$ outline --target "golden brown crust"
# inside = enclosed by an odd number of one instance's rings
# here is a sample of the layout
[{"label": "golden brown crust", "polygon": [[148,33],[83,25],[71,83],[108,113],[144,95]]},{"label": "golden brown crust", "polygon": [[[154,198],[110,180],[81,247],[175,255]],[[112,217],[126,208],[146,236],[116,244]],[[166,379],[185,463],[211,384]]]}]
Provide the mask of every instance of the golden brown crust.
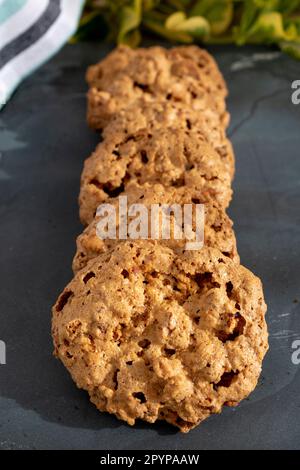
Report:
[{"label": "golden brown crust", "polygon": [[150,133],[141,132],[127,136],[124,141],[124,135],[116,135],[110,140],[105,139],[85,162],[81,180],[81,187],[79,199],[81,221],[86,224],[92,221],[99,204],[103,203],[109,197],[115,196],[127,188],[128,181],[135,181],[139,184],[150,183],[160,183],[167,187],[190,187],[202,192],[203,199],[209,200],[214,199],[220,206],[227,208],[232,195],[231,182],[231,176],[222,158],[204,138],[179,129],[157,129]]},{"label": "golden brown crust", "polygon": [[[128,184],[125,192],[119,196],[127,196],[127,202],[128,206],[140,203],[148,210],[148,215],[152,204],[166,204],[170,206],[174,204],[179,204],[182,209],[184,204],[202,204],[201,192],[190,188],[166,188],[159,184],[152,185],[147,183],[141,186],[133,182]],[[217,248],[225,255],[239,263],[239,257],[237,251],[235,235],[232,226],[232,222],[224,210],[211,200],[210,203],[204,200],[205,208],[204,237],[204,244],[207,246]],[[97,233],[97,227],[100,217],[96,216],[93,220],[77,238],[77,248],[73,263],[73,269],[75,273],[86,266],[87,262],[102,253],[115,248],[120,241],[117,239],[100,239]],[[179,252],[181,252],[185,247],[187,240],[184,238],[175,240],[171,231],[171,239],[165,240],[161,240],[161,243]],[[119,202],[119,198],[109,198],[106,203],[111,204],[116,210],[117,232],[119,227],[119,214],[118,210]],[[151,225],[150,221],[151,217],[149,214],[149,234]],[[128,216],[128,224],[133,219]],[[195,224],[193,228],[195,231]]]},{"label": "golden brown crust", "polygon": [[255,387],[261,370],[261,363],[267,349],[267,331],[264,317],[266,308],[260,281],[245,268],[227,258],[218,249],[204,248],[199,252],[187,251],[179,256],[170,249],[152,241],[121,242],[113,251],[98,256],[79,272],[62,293],[53,309],[53,323],[52,328],[55,352],[70,372],[78,387],[87,390],[93,403],[102,411],[107,411],[133,425],[138,418],[152,423],[159,419],[163,419],[179,427],[185,433],[211,414],[220,412],[223,405],[232,405],[247,397]]},{"label": "golden brown crust", "polygon": [[[175,69],[177,65],[178,75],[183,77],[187,74],[185,66],[186,64],[190,65],[190,71],[197,79],[210,82],[211,89],[217,94],[221,96],[226,97],[228,93],[227,86],[215,60],[206,50],[194,45],[174,47],[170,49],[166,49],[157,46],[146,48],[141,48],[134,50],[124,45],[121,45],[116,48],[98,63],[89,67],[86,76],[87,81],[90,86],[103,87],[107,86],[117,74],[126,72],[126,70],[138,68],[142,74],[142,79],[149,69],[144,67],[145,62],[152,60],[154,64],[161,59],[165,63],[167,59]],[[154,65],[159,68],[157,64]]]},{"label": "golden brown crust", "polygon": [[227,127],[229,118],[225,108],[225,98],[227,91],[224,81],[214,60],[207,52],[197,47],[180,47],[168,50],[158,47],[154,47],[146,49],[141,48],[134,51],[122,46],[115,50],[99,63],[89,68],[87,78],[90,88],[88,95],[88,121],[91,128],[102,129],[107,125],[112,116],[142,97],[150,102],[159,100],[163,101],[167,100],[184,103],[200,113],[202,109],[212,108],[219,116],[223,126]]},{"label": "golden brown crust", "polygon": [[103,139],[112,140],[114,136],[122,134],[126,137],[141,131],[148,132],[152,132],[158,129],[180,129],[185,131],[188,135],[207,140],[211,145],[221,156],[226,169],[233,177],[235,166],[233,149],[230,142],[226,137],[226,133],[220,122],[220,117],[207,106],[198,112],[181,103],[169,101],[154,101],[150,102],[142,98],[114,115],[107,126],[103,129]]}]

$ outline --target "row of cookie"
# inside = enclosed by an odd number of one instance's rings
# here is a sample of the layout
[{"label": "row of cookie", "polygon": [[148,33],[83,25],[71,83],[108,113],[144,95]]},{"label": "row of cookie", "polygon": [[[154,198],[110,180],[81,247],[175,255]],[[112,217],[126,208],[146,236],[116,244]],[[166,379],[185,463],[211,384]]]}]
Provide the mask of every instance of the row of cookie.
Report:
[{"label": "row of cookie", "polygon": [[[82,268],[89,259],[117,244],[115,240],[100,240],[96,233],[97,218],[95,218],[96,207],[104,201],[117,206],[117,195],[127,194],[129,205],[142,201],[147,208],[156,203],[192,203],[196,201],[206,203],[206,218],[205,241],[210,246],[216,246],[233,259],[238,259],[232,223],[222,208],[227,206],[231,198],[231,181],[234,171],[234,158],[232,148],[221,122],[219,113],[208,107],[208,98],[217,96],[216,102],[223,103],[223,114],[228,115],[224,110],[224,101],[227,91],[222,77],[213,59],[206,52],[194,47],[186,47],[167,50],[161,48],[139,49],[135,51],[121,46],[98,64],[90,68],[87,75],[91,88],[89,92],[88,120],[91,126],[97,128],[104,127],[102,131],[103,141],[85,163],[81,181],[80,202],[80,214],[83,224],[90,224],[78,238],[73,267],[75,272]],[[192,109],[186,97],[189,90],[198,90],[198,99],[194,93]],[[174,84],[179,89],[187,88],[182,101],[174,93]],[[190,77],[183,74],[194,69]],[[98,96],[97,104],[91,97]]]},{"label": "row of cookie", "polygon": [[[214,61],[206,52],[194,47],[186,47],[167,50],[160,48],[140,49],[136,51],[121,47],[112,52],[105,60],[90,68],[87,75],[91,88],[89,94],[88,119],[91,126],[97,128],[105,126],[103,130],[104,141],[86,162],[83,173],[80,196],[80,213],[83,223],[89,223],[93,220],[97,206],[111,196],[115,196],[123,190],[128,191],[128,185],[143,185],[145,181],[153,183],[160,182],[167,186],[184,187],[188,185],[197,192],[201,189],[201,198],[203,202],[214,199],[226,208],[231,197],[230,183],[234,172],[234,160],[232,148],[226,137],[225,130],[221,124],[220,113],[214,112],[213,107],[208,105],[208,100],[214,98],[226,116],[224,101],[227,91],[221,75]],[[157,162],[156,154],[159,147],[160,158]],[[188,70],[194,72],[189,75],[184,75]],[[182,93],[174,94],[175,88]]]},{"label": "row of cookie", "polygon": [[[264,319],[265,307],[260,281],[239,264],[232,224],[225,211],[231,198],[231,182],[234,171],[234,159],[231,146],[224,132],[229,118],[225,108],[226,87],[214,60],[205,52],[193,47],[166,50],[159,48],[133,51],[122,47],[113,52],[103,61],[89,70],[88,79],[90,83],[88,117],[91,126],[103,130],[103,141],[85,163],[80,192],[80,216],[84,224],[89,224],[77,241],[77,251],[73,264],[76,275],[59,298],[53,310],[53,335],[56,353],[70,371],[77,385],[87,390],[98,409],[108,411],[132,424],[139,418],[151,422],[163,418],[186,432],[212,413],[219,412],[224,404],[236,404],[254,389],[267,346],[267,335]],[[105,201],[116,207],[119,194],[126,194],[129,204],[142,201],[146,207],[156,203],[205,203],[205,248],[197,253],[184,251],[184,240],[119,242],[114,240],[102,240],[97,236],[95,215],[98,205]]]}]

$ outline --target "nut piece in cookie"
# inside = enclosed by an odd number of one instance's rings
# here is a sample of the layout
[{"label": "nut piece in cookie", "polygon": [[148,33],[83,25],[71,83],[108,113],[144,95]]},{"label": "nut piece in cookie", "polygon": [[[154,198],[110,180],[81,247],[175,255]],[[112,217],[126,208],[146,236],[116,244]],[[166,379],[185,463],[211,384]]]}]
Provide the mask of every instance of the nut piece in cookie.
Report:
[{"label": "nut piece in cookie", "polygon": [[[147,210],[148,214],[149,238],[151,238],[151,206],[154,204],[165,204],[171,207],[174,204],[179,205],[182,210],[184,204],[190,204],[194,206],[202,203],[201,192],[190,188],[176,188],[170,187],[166,188],[160,184],[156,184],[152,185],[147,183],[141,186],[133,182],[127,185],[126,192],[119,196],[127,196],[127,205],[128,207],[134,204],[142,204]],[[217,248],[225,255],[239,263],[239,257],[237,252],[235,235],[232,226],[232,222],[224,210],[212,201],[208,202],[203,200],[205,213],[204,220],[204,245],[211,247]],[[115,248],[119,241],[118,237],[115,239],[101,239],[97,233],[97,227],[100,217],[96,216],[93,220],[77,238],[77,248],[73,263],[73,269],[75,273],[86,265],[90,259],[94,258],[100,254]],[[180,252],[185,249],[186,239],[175,239],[174,235],[171,231],[171,238],[165,240],[161,239],[161,243],[175,250]],[[119,197],[107,199],[106,203],[111,204],[115,209],[116,215],[117,235],[119,228]],[[128,223],[135,218],[127,215]],[[169,225],[173,226],[173,216]],[[193,231],[195,234],[196,228],[193,224]],[[193,207],[193,213],[196,213]]]},{"label": "nut piece in cookie", "polygon": [[99,144],[95,151],[85,162],[81,180],[81,187],[79,199],[81,221],[86,224],[90,223],[95,215],[98,206],[110,197],[115,197],[125,190],[130,181],[134,181],[139,184],[150,183],[160,183],[166,187],[189,187],[202,192],[202,200],[213,200],[225,209],[230,202],[232,194],[231,183],[231,176],[222,158],[205,139],[201,140],[199,135],[192,135],[180,129],[157,129],[150,133],[142,131],[138,133],[129,135],[125,139],[123,134],[117,135],[109,141],[105,140]]},{"label": "nut piece in cookie", "polygon": [[245,268],[235,263],[216,249],[206,248],[198,252],[186,252],[179,256],[167,247],[148,241],[122,242],[112,251],[98,256],[76,275],[59,297],[53,309],[52,332],[56,356],[62,361],[71,374],[78,387],[87,390],[91,400],[100,411],[108,411],[133,426],[138,418],[154,424],[155,420],[165,420],[186,433],[212,414],[221,412],[223,406],[236,404],[249,395],[255,387],[260,374],[262,361],[268,347],[265,314],[266,309],[260,280]]}]

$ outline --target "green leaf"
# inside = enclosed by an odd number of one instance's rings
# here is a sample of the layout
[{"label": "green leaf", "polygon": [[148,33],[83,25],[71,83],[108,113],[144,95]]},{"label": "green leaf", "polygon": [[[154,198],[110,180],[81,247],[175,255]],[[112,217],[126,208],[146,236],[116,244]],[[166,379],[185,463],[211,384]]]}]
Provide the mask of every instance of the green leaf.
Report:
[{"label": "green leaf", "polygon": [[131,6],[125,6],[121,8],[120,15],[120,24],[119,31],[117,39],[119,43],[124,43],[130,45],[136,45],[137,36],[134,30],[138,28],[141,22],[142,14],[142,0],[134,0]]},{"label": "green leaf", "polygon": [[205,18],[201,17],[196,17],[196,16],[187,19],[181,23],[178,27],[179,30],[182,31],[190,33],[193,37],[197,37],[198,38],[206,36],[210,33],[210,26],[208,22]]},{"label": "green leaf", "polygon": [[283,13],[284,15],[288,15],[298,8],[300,8],[300,0],[281,0],[280,3],[279,7],[279,11]]},{"label": "green leaf", "polygon": [[280,4],[280,0],[245,0],[249,2],[251,2],[252,1],[255,5],[258,8],[262,11],[271,11],[278,10]]},{"label": "green leaf", "polygon": [[186,8],[190,6],[191,0],[168,0],[166,1],[162,1],[159,3],[168,3],[173,9],[181,11],[182,10],[186,11]]},{"label": "green leaf", "polygon": [[284,41],[282,42],[280,42],[279,45],[282,51],[288,54],[298,60],[300,60],[300,43]]},{"label": "green leaf", "polygon": [[174,13],[168,17],[165,23],[165,27],[170,30],[175,29],[183,22],[184,22],[186,18],[186,14],[184,12],[180,11]]},{"label": "green leaf", "polygon": [[248,32],[247,37],[255,40],[259,42],[264,42],[268,43],[282,40],[286,40],[288,41],[296,39],[297,35],[297,31],[295,29],[292,24],[286,31],[284,28],[283,19],[281,14],[277,12],[271,12],[269,13],[261,13],[256,21],[252,27]]},{"label": "green leaf", "polygon": [[233,4],[232,0],[198,0],[194,6],[190,13],[191,16],[201,16],[205,17],[208,21],[210,25],[211,33],[214,35],[219,35],[225,32],[228,28],[232,21],[233,17]]},{"label": "green leaf", "polygon": [[143,0],[143,10],[146,11],[150,11],[152,10],[159,5],[160,1],[161,0]]},{"label": "green leaf", "polygon": [[249,43],[277,44],[281,49],[294,56],[299,58],[300,28],[300,0],[86,0],[84,13],[77,32],[71,41],[90,39],[101,40],[105,38],[135,46],[140,42],[141,36],[140,30],[150,31],[173,42],[192,43],[195,39],[206,43],[223,44],[233,43],[238,45]]},{"label": "green leaf", "polygon": [[165,28],[171,31],[187,33],[193,37],[200,38],[204,37],[208,35],[210,31],[210,27],[208,21],[204,18],[200,16],[196,16],[188,18],[187,19],[185,13],[181,12],[176,12],[168,17],[165,23]]},{"label": "green leaf", "polygon": [[190,35],[184,32],[173,30],[166,28],[164,24],[162,24],[159,22],[149,18],[145,18],[143,21],[143,25],[148,29],[171,41],[176,42],[178,42],[188,44],[193,42],[193,37]]},{"label": "green leaf", "polygon": [[241,41],[242,41],[245,35],[255,21],[259,12],[258,8],[257,7],[254,2],[247,0],[246,0],[243,6],[242,15],[241,13],[240,25],[235,28],[237,35],[237,39]]},{"label": "green leaf", "polygon": [[292,19],[294,20],[286,20],[284,21],[286,30],[287,29],[294,28],[295,34],[300,37],[300,16],[297,18]]}]

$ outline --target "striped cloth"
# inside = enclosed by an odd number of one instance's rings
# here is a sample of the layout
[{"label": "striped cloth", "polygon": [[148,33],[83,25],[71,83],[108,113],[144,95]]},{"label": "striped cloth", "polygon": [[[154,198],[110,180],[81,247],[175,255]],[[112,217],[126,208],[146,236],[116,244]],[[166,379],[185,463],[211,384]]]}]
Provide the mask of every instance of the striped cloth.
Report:
[{"label": "striped cloth", "polygon": [[84,0],[0,0],[0,109],[5,105],[13,92],[23,79],[57,52],[75,31],[84,5]]}]

